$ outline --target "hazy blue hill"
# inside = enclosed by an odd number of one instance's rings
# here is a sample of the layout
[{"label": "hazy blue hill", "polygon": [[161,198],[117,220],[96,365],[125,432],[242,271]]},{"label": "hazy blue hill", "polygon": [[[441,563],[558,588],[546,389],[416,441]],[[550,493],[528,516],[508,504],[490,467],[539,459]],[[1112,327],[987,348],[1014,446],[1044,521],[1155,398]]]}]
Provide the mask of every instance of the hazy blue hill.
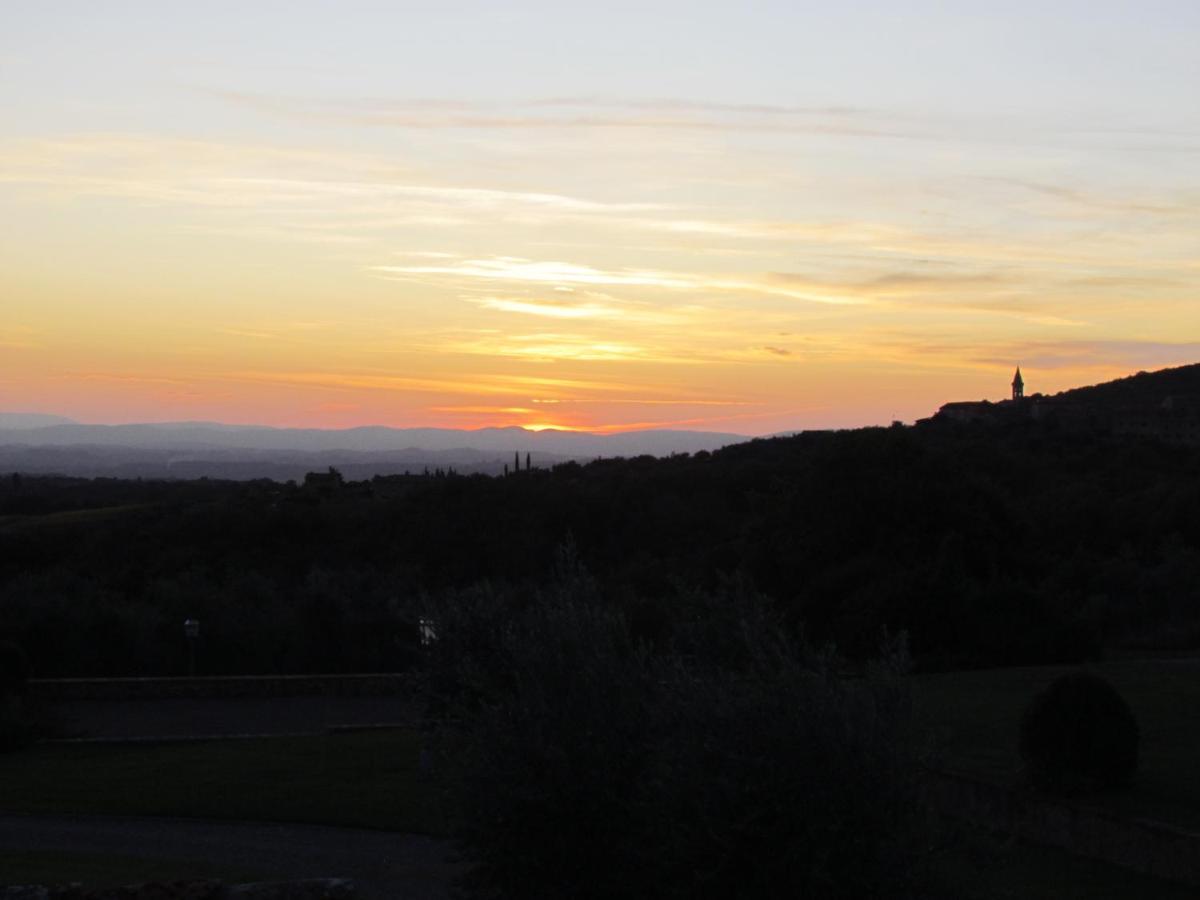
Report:
[{"label": "hazy blue hill", "polygon": [[398,429],[371,425],[344,430],[292,429],[199,422],[87,425],[49,418],[51,423],[28,420],[25,427],[0,427],[0,470],[91,476],[149,477],[298,478],[308,471],[334,466],[357,478],[441,468],[498,474],[519,454],[523,461],[528,453],[535,465],[544,466],[573,459],[647,455],[662,456],[716,449],[748,438],[734,434],[679,431],[643,431],[609,435],[549,430],[536,432],[515,427],[468,430],[426,428]]},{"label": "hazy blue hill", "polygon": [[76,424],[73,420],[61,416],[36,413],[26,413],[0,412],[0,430],[17,430],[36,429],[56,425]]},{"label": "hazy blue hill", "polygon": [[710,449],[749,439],[741,434],[662,430],[637,431],[611,435],[553,430],[531,431],[520,428],[488,428],[473,430],[425,428],[397,429],[375,425],[342,430],[294,429],[184,422],[117,425],[51,424],[39,426],[32,423],[22,428],[19,437],[0,433],[0,443],[147,447],[214,446],[262,449],[389,451],[412,448],[429,450],[470,449],[489,451],[540,451],[585,456],[673,453]]},{"label": "hazy blue hill", "polygon": [[[395,428],[373,425],[344,429],[295,429],[196,421],[89,426],[59,416],[31,413],[0,413],[0,471],[20,471],[88,476],[108,475],[153,477],[298,478],[307,471],[334,466],[357,478],[441,468],[497,474],[518,455],[531,454],[534,465],[547,466],[562,461],[710,451],[749,440],[746,436],[728,433],[663,430],[636,431],[610,435],[555,430],[531,431],[516,427],[463,430],[436,428]],[[1040,400],[1040,415],[1066,426],[1102,422],[1119,431],[1156,434],[1192,443],[1200,433],[1200,364],[1131,376],[1106,383],[1069,390]],[[985,405],[991,414],[1008,405]]]}]

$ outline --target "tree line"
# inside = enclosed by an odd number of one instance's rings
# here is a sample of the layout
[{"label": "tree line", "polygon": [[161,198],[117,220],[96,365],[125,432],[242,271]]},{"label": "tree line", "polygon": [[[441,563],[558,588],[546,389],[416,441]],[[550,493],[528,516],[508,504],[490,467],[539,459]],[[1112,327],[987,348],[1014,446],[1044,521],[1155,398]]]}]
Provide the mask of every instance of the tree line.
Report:
[{"label": "tree line", "polygon": [[934,423],[756,440],[711,453],[569,463],[503,478],[445,472],[310,485],[257,481],[142,481],[13,476],[0,478],[0,635],[25,647],[37,675],[178,674],[186,654],[182,621],[200,619],[202,672],[389,671],[409,666],[417,653],[416,621],[458,590],[485,584],[532,595],[551,578],[556,549],[569,541],[607,603],[650,640],[675,628],[690,614],[687,597],[738,582],[766,597],[789,628],[813,642],[834,644],[850,659],[874,655],[882,635],[907,631],[916,664],[925,669],[1083,660],[1116,648],[1187,649],[1200,645],[1200,466],[1194,451],[1148,439],[1060,432],[1034,421],[1001,428]]}]

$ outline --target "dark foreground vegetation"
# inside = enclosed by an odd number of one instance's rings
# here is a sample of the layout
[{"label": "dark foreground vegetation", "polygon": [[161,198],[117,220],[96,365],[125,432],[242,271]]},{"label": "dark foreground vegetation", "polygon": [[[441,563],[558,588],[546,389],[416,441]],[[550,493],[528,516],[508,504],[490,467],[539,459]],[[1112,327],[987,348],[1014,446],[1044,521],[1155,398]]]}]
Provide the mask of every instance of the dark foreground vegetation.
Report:
[{"label": "dark foreground vegetation", "polygon": [[449,802],[451,825],[472,865],[471,885],[482,896],[542,898],[572,897],[755,898],[795,896],[845,898],[928,896],[931,838],[918,784],[919,742],[913,724],[902,647],[882,647],[883,660],[857,679],[840,678],[833,659],[792,641],[760,599],[735,589],[690,598],[690,615],[657,647],[640,639],[628,620],[604,604],[594,582],[564,553],[553,584],[530,597],[476,588],[442,606],[442,637],[431,650],[435,759]]},{"label": "dark foreground vegetation", "polygon": [[661,640],[687,612],[691,595],[736,581],[769,598],[790,629],[855,659],[873,656],[883,631],[908,631],[916,667],[925,670],[1074,661],[1097,657],[1107,648],[1191,649],[1200,642],[1200,456],[1192,449],[1141,438],[1060,432],[1030,420],[1001,427],[932,424],[754,441],[710,454],[574,463],[502,477],[433,475],[297,485],[268,482],[154,482],[11,476],[0,479],[0,637],[24,647],[36,676],[184,674],[190,657],[181,622],[190,617],[202,622],[195,654],[200,674],[396,670],[410,665],[418,653],[417,620],[455,592],[480,584],[528,592],[548,583],[556,548],[571,541],[607,605],[628,618],[645,640]]},{"label": "dark foreground vegetation", "polygon": [[[478,896],[843,897],[964,896],[946,883],[946,849],[963,840],[923,806],[920,773],[928,752],[904,672],[1086,661],[1113,650],[1188,650],[1200,644],[1200,463],[1196,451],[1149,438],[1062,430],[1031,419],[998,425],[944,423],[756,441],[711,454],[574,463],[497,478],[437,473],[348,483],[330,472],[299,485],[268,482],[148,482],[11,476],[0,483],[0,633],[7,713],[23,716],[25,677],[299,672],[414,671],[428,698],[425,726],[387,771],[423,799],[404,808],[409,828],[433,821],[460,840]],[[1026,775],[1066,794],[1126,782],[1137,761],[1138,728],[1121,701],[1092,679],[1064,698],[1051,692],[1027,713]],[[1132,752],[1111,760],[1088,753],[1112,740],[1085,740],[1086,785],[1060,778],[1081,771],[1071,717],[1106,735],[1132,734]],[[347,822],[368,812],[390,822],[406,789],[364,783]],[[37,747],[18,750],[9,764],[42,766],[53,753]],[[154,791],[154,803],[196,805],[193,795]],[[183,620],[199,620],[198,636],[187,637]],[[9,728],[16,747],[28,734]]]},{"label": "dark foreground vegetation", "polygon": [[[438,764],[430,775],[420,764],[421,735],[404,731],[373,731],[364,733],[181,744],[79,744],[39,745],[0,756],[0,781],[5,811],[50,814],[117,814],[310,823],[446,834],[443,796],[436,786],[449,774]],[[1059,850],[1029,846],[998,835],[968,830],[957,834],[939,834],[911,870],[955,900],[1178,900],[1195,897],[1194,887],[1168,884]],[[1200,702],[1200,667],[1169,662],[1106,662],[1096,668],[1128,697],[1149,744],[1134,789],[1087,799],[1133,818],[1153,818],[1195,831],[1200,799],[1193,749],[1200,734]],[[1021,714],[1029,699],[1069,670],[1054,668],[1011,668],[909,678],[920,717],[932,719],[938,732],[953,732],[946,762],[991,779],[1012,778],[1019,763],[1017,739]],[[267,869],[221,872],[187,860],[161,861],[0,850],[0,881],[29,882],[82,881],[91,886],[190,876],[245,880],[285,874]],[[146,848],[133,845],[124,856],[137,858]],[[777,776],[788,780],[794,769],[783,766]],[[613,778],[602,769],[596,777]]]}]

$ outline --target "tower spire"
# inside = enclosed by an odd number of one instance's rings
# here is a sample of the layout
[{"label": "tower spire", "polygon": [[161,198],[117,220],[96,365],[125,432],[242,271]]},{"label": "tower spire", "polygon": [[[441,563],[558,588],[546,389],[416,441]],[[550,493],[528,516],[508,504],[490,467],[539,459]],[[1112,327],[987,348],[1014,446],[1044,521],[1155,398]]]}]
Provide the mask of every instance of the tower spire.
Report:
[{"label": "tower spire", "polygon": [[1012,399],[1017,400],[1022,399],[1024,395],[1024,383],[1019,366],[1018,364],[1012,384]]}]

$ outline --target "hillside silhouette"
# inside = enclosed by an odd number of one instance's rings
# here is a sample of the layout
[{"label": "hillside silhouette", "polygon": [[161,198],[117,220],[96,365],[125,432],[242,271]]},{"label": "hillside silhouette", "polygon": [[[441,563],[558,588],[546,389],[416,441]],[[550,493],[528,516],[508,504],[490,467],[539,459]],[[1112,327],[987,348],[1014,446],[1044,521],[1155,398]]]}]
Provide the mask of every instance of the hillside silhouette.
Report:
[{"label": "hillside silhouette", "polygon": [[1200,363],[1151,372],[1142,371],[1130,376],[1101,384],[1070,389],[1054,396],[1060,398],[1092,403],[1098,405],[1114,405],[1137,404],[1149,409],[1170,400],[1200,405]]},{"label": "hillside silhouette", "polygon": [[[558,549],[569,543],[604,594],[653,643],[695,613],[695,598],[737,586],[769,597],[793,628],[852,657],[871,656],[886,633],[908,632],[917,664],[928,669],[1083,660],[1132,648],[1174,650],[1200,647],[1200,457],[1175,437],[1105,428],[1068,428],[1053,417],[1023,415],[991,421],[956,421],[937,416],[920,424],[755,440],[711,452],[529,466],[501,478],[442,471],[361,480],[316,478],[306,483],[81,479],[11,475],[0,481],[0,636],[24,645],[41,675],[178,673],[183,662],[182,620],[193,616],[204,623],[202,670],[209,672],[336,671],[402,668],[415,651],[416,621],[454,593],[481,584],[506,585],[530,597],[550,577]],[[1066,393],[1117,419],[1142,404],[1162,404],[1164,397],[1192,397],[1200,369],[1192,365]]]},{"label": "hillside silhouette", "polygon": [[1073,389],[1050,395],[1023,396],[1019,368],[1016,374],[1013,399],[997,403],[986,401],[948,403],[939,410],[933,421],[967,422],[1010,426],[1027,419],[1043,422],[1061,431],[1075,433],[1141,435],[1189,445],[1200,444],[1200,365],[1190,365],[1151,373],[1143,372],[1103,384]]}]

